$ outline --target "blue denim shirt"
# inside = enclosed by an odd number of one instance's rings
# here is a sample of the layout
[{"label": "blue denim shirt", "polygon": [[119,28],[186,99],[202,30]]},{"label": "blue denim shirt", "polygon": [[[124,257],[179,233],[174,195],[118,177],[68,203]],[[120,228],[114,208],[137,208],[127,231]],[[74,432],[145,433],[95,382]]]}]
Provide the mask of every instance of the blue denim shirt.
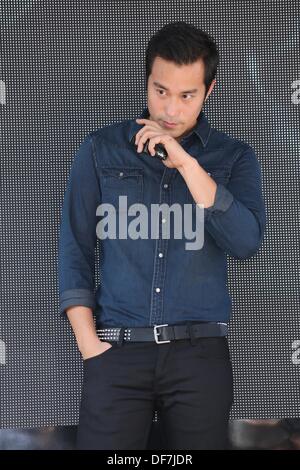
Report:
[{"label": "blue denim shirt", "polygon": [[[213,206],[204,209],[204,243],[202,248],[197,250],[185,250],[186,239],[162,238],[161,233],[158,239],[99,239],[96,233],[96,226],[100,219],[96,212],[97,207],[104,201],[117,205],[119,195],[127,195],[128,205],[139,202],[150,208],[151,204],[196,204],[184,180],[177,168],[167,168],[160,160],[145,153],[137,153],[132,138],[143,125],[136,123],[135,119],[120,122],[100,128],[88,134],[77,150],[70,172],[62,208],[59,241],[59,290],[60,312],[63,316],[67,307],[78,305],[90,307],[96,315],[97,324],[115,326],[147,326],[182,323],[188,321],[229,322],[231,310],[231,300],[227,285],[227,255],[240,259],[246,259],[256,254],[262,242],[266,221],[265,208],[262,191],[260,166],[254,151],[247,143],[231,137],[211,127],[202,110],[198,117],[196,126],[179,143],[207,171],[218,185]],[[97,240],[100,244],[100,285],[95,290],[95,249]],[[139,117],[149,118],[148,108],[145,108]]]}]

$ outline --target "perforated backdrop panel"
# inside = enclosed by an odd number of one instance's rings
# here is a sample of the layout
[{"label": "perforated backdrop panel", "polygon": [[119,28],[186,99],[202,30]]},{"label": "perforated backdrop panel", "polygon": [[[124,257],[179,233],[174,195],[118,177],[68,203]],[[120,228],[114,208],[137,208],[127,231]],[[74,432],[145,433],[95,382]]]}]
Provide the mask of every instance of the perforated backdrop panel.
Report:
[{"label": "perforated backdrop panel", "polygon": [[[221,59],[216,86],[205,107],[206,114],[213,127],[248,142],[256,151],[262,168],[264,193],[267,209],[268,223],[263,245],[256,256],[247,260],[229,259],[229,286],[233,302],[233,312],[229,335],[235,382],[235,400],[231,418],[252,418],[299,417],[300,334],[299,329],[299,101],[299,6],[297,1],[160,1],[28,1],[7,1],[2,8],[1,97],[2,134],[1,151],[2,175],[2,231],[1,396],[1,428],[71,425],[78,423],[82,370],[81,358],[69,323],[58,316],[57,256],[60,212],[69,171],[77,148],[88,133],[102,126],[137,116],[146,104],[144,57],[147,42],[157,29],[172,21],[185,20],[212,34],[219,46]],[[96,277],[96,285],[102,281]]]}]

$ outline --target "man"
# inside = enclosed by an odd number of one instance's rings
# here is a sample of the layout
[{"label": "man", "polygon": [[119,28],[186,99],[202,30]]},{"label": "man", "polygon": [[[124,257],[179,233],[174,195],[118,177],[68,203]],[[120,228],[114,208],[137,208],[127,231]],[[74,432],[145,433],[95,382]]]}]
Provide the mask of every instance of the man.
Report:
[{"label": "man", "polygon": [[[147,105],[139,119],[120,122],[91,132],[79,148],[73,163],[63,205],[59,246],[59,270],[60,312],[70,320],[83,359],[84,377],[76,448],[87,449],[146,449],[154,410],[159,409],[159,418],[169,449],[221,449],[228,447],[227,430],[230,409],[233,401],[232,368],[226,335],[231,309],[231,302],[227,287],[227,254],[241,260],[253,256],[261,245],[265,224],[265,209],[262,195],[260,166],[253,150],[249,145],[212,128],[201,110],[217,82],[215,78],[219,60],[217,48],[212,38],[202,31],[182,21],[167,25],[155,34],[149,42],[146,55]],[[149,209],[154,204],[190,204],[193,208],[193,218],[202,207],[204,227],[204,241],[200,249],[186,249],[186,239],[164,236],[167,219],[159,214],[158,237],[99,236],[100,204],[112,204],[118,216],[124,216],[124,209],[118,205],[121,196],[126,196],[128,205],[139,204]],[[100,285],[94,294],[94,257],[97,238],[100,239]],[[162,144],[168,155],[165,161],[154,155],[156,144]]]}]

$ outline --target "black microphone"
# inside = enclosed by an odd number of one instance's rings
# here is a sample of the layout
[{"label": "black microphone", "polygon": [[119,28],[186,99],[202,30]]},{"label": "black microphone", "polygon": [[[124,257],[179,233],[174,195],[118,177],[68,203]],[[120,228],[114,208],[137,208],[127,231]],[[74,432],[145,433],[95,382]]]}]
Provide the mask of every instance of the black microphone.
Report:
[{"label": "black microphone", "polygon": [[[163,144],[159,143],[154,146],[155,153],[154,157],[156,157],[160,159],[161,160],[166,160],[168,156],[168,154]],[[149,155],[152,156],[149,151],[148,146],[149,142],[149,138],[145,143],[144,145],[143,152],[144,152]],[[136,149],[138,147],[135,143],[135,136],[132,137],[131,143],[135,144],[135,145]]]}]

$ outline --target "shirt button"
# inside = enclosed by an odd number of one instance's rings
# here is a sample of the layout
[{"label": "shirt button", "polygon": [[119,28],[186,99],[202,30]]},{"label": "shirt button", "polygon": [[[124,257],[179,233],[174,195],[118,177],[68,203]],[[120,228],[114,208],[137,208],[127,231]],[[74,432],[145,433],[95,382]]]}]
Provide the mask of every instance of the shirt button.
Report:
[{"label": "shirt button", "polygon": [[156,288],[156,292],[159,293],[160,292],[160,288]]},{"label": "shirt button", "polygon": [[166,219],[164,217],[162,220],[162,223],[165,223],[166,221]]},{"label": "shirt button", "polygon": [[168,188],[168,184],[164,184],[163,188],[164,186],[164,188]]},{"label": "shirt button", "polygon": [[159,253],[159,257],[162,258],[163,257],[163,253]]},{"label": "shirt button", "polygon": [[124,173],[122,171],[121,173],[120,171],[119,176],[122,177]]}]

